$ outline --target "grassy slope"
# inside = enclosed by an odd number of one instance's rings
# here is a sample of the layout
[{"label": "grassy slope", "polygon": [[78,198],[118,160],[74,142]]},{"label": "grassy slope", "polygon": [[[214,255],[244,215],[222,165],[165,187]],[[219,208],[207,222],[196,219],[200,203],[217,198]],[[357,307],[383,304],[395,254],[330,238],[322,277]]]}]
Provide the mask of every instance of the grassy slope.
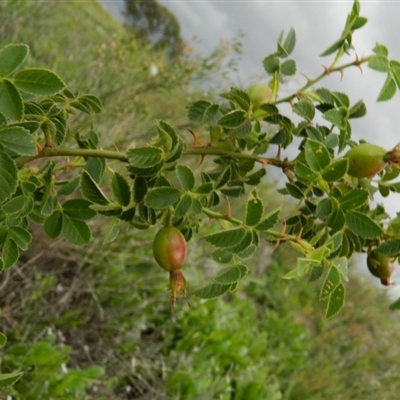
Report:
[{"label": "grassy slope", "polygon": [[[321,322],[323,307],[317,300],[316,287],[284,281],[279,278],[294,262],[285,252],[275,254],[275,261],[266,265],[270,252],[259,252],[253,260],[255,271],[237,292],[226,298],[201,303],[193,299],[194,307],[190,310],[181,301],[172,317],[169,312],[165,274],[156,268],[149,253],[151,232],[134,233],[127,231],[114,243],[99,250],[100,237],[88,249],[72,251],[61,242],[51,244],[38,233],[35,238],[35,246],[20,266],[2,276],[1,327],[8,335],[9,341],[1,366],[3,372],[22,367],[29,370],[16,387],[15,398],[28,399],[69,398],[64,387],[74,388],[71,399],[227,399],[231,400],[298,399],[394,399],[399,387],[397,376],[400,360],[399,347],[395,340],[400,326],[395,314],[387,310],[388,302],[383,291],[372,288],[362,279],[353,279],[347,288],[348,302],[341,316],[328,323]],[[99,95],[104,101],[105,113],[94,121],[104,140],[117,140],[121,146],[146,138],[146,134],[153,129],[155,118],[162,117],[176,124],[185,124],[185,103],[189,98],[179,81],[185,72],[177,66],[167,67],[159,55],[152,53],[125,36],[122,28],[95,2],[81,2],[78,7],[64,2],[43,3],[26,1],[11,1],[0,4],[1,16],[8,22],[0,27],[2,41],[28,42],[32,50],[32,63],[56,70],[71,87]],[[192,243],[190,265],[207,265],[203,248]],[[201,268],[187,268],[191,282],[204,279]],[[147,72],[151,63],[157,63],[162,73],[152,79]],[[62,374],[62,364],[66,364],[70,372]]]}]

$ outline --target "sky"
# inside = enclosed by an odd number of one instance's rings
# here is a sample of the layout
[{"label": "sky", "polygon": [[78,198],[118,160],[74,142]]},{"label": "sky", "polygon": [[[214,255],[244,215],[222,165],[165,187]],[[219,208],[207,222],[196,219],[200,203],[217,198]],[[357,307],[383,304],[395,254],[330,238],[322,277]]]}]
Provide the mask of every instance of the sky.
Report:
[{"label": "sky", "polygon": [[[233,85],[244,88],[252,82],[269,82],[262,66],[262,59],[276,50],[276,41],[282,29],[287,33],[291,28],[295,28],[297,41],[295,49],[291,56],[297,63],[297,73],[293,78],[291,84],[300,88],[305,82],[304,76],[315,77],[323,71],[323,66],[332,62],[332,57],[320,58],[320,54],[339,37],[344,26],[347,15],[351,10],[354,1],[313,1],[291,0],[267,1],[245,0],[240,1],[228,0],[159,0],[160,3],[174,13],[180,23],[182,36],[187,41],[193,43],[202,52],[209,54],[217,47],[221,39],[233,39],[242,33],[243,52],[239,64],[239,71],[231,76]],[[368,69],[365,65],[362,72],[357,69],[345,73],[343,79],[336,73],[320,84],[326,87],[347,93],[353,104],[362,98],[366,102],[368,113],[364,118],[353,120],[353,139],[358,140],[362,138],[390,150],[400,141],[399,125],[400,107],[400,92],[391,101],[377,103],[376,99],[385,79],[384,74]],[[400,12],[400,0],[396,1],[376,0],[377,1],[361,0],[361,16],[368,17],[368,23],[353,35],[353,43],[359,57],[369,55],[377,42],[386,45],[390,52],[390,58],[400,60],[400,47],[397,42],[400,35],[400,26],[398,19]],[[386,210],[393,216],[400,211],[400,194],[395,194],[384,200],[379,198],[377,202],[384,202]],[[103,4],[109,8],[114,15],[120,16],[124,8],[124,0],[102,0]],[[391,289],[397,297],[400,291],[398,286]],[[395,279],[400,281],[400,271]]]},{"label": "sky", "polygon": [[[233,39],[243,32],[243,53],[240,60],[238,72],[231,75],[234,86],[245,87],[251,82],[267,82],[268,78],[263,71],[262,62],[265,56],[275,51],[277,37],[283,29],[286,33],[291,28],[295,28],[297,40],[296,48],[291,56],[296,60],[298,73],[293,78],[291,84],[300,87],[305,81],[302,74],[311,77],[316,77],[333,58],[328,57],[322,58],[318,55],[339,37],[344,25],[347,14],[352,9],[352,1],[307,1],[297,0],[264,1],[248,0],[244,1],[226,0],[159,0],[160,3],[174,13],[180,24],[183,38],[192,43],[205,54],[211,53],[218,45],[222,38]],[[367,116],[355,122],[354,135],[355,139],[366,138],[373,143],[382,145],[388,149],[394,147],[400,139],[397,129],[398,112],[400,108],[400,93],[390,102],[379,103],[375,102],[385,78],[383,74],[364,68],[362,73],[357,69],[347,72],[341,81],[339,74],[331,76],[323,85],[349,94],[353,103],[362,98],[366,102],[368,110]],[[361,15],[368,18],[368,24],[362,29],[354,33],[353,42],[359,56],[370,54],[376,42],[384,44],[391,50],[390,57],[400,60],[400,47],[397,42],[400,35],[400,25],[397,20],[400,13],[400,1],[375,1],[361,0]],[[103,0],[102,3],[112,10],[115,15],[120,15],[124,8],[124,0]]]}]

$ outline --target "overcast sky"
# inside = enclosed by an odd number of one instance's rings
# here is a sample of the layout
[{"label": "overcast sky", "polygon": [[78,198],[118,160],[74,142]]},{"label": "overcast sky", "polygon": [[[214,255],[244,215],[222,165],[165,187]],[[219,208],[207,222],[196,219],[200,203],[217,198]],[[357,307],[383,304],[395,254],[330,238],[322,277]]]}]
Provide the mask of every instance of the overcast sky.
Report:
[{"label": "overcast sky", "polygon": [[[294,28],[297,36],[296,48],[292,55],[297,61],[298,73],[293,79],[292,85],[298,83],[299,88],[304,82],[303,74],[313,78],[322,71],[322,65],[328,65],[332,58],[320,58],[319,54],[338,38],[343,28],[346,17],[352,6],[353,1],[284,1],[271,1],[197,0],[159,0],[159,2],[172,11],[178,19],[184,39],[195,43],[196,47],[207,54],[216,48],[222,38],[232,39],[243,33],[243,52],[238,73],[232,76],[233,84],[244,87],[251,81],[267,81],[267,76],[263,73],[262,62],[263,58],[275,50],[277,37],[283,28],[287,32],[290,28]],[[400,94],[389,102],[376,104],[375,100],[384,81],[384,75],[363,67],[363,75],[357,70],[346,73],[342,82],[339,75],[331,76],[324,85],[350,94],[353,103],[363,98],[368,106],[368,115],[354,124],[354,138],[367,137],[370,141],[390,149],[400,140],[398,132],[400,104]],[[400,1],[373,1],[361,0],[361,14],[369,19],[367,25],[353,36],[353,42],[359,56],[369,54],[377,41],[388,46],[394,59],[400,59],[400,47],[397,42],[400,35],[400,25],[398,21],[400,14]],[[124,0],[102,1],[117,14],[124,9]]]}]

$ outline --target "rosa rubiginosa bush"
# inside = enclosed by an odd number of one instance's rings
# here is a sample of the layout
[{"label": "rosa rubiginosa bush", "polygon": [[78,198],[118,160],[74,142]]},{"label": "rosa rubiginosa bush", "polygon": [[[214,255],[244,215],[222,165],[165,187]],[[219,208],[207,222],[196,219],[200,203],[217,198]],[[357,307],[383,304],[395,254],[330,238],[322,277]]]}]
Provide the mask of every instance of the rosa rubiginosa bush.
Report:
[{"label": "rosa rubiginosa bush", "polygon": [[[332,74],[344,75],[348,69],[367,67],[385,74],[386,79],[377,100],[389,100],[400,87],[400,62],[389,59],[388,48],[377,43],[368,56],[358,57],[352,45],[352,36],[368,22],[360,13],[359,1],[355,1],[345,23],[342,35],[320,55],[330,60],[319,76],[306,79],[304,85],[288,95],[287,83],[296,72],[296,61],[290,57],[297,38],[293,29],[278,37],[276,50],[262,61],[269,80],[269,85],[257,84],[247,88],[232,87],[216,100],[198,99],[187,106],[189,131],[179,132],[172,121],[155,121],[154,136],[142,145],[120,150],[103,148],[95,129],[80,126],[78,113],[95,114],[102,112],[102,102],[94,94],[82,94],[67,86],[57,74],[46,69],[22,67],[30,51],[25,44],[7,44],[0,52],[0,270],[11,268],[31,242],[30,224],[41,225],[49,238],[55,239],[61,236],[74,245],[87,245],[92,235],[90,220],[100,215],[109,219],[108,230],[104,235],[104,244],[113,241],[122,228],[136,230],[153,229],[155,239],[154,254],[158,264],[169,272],[173,304],[180,295],[187,295],[187,284],[182,272],[192,236],[197,235],[214,250],[210,256],[222,266],[211,283],[188,293],[201,298],[213,298],[234,290],[252,267],[247,261],[257,248],[268,243],[273,249],[283,244],[292,246],[298,252],[297,263],[283,279],[306,279],[320,287],[320,300],[326,302],[326,319],[337,314],[344,304],[349,260],[354,253],[367,253],[370,270],[386,284],[390,284],[391,265],[400,254],[400,214],[392,219],[385,211],[384,205],[373,202],[376,192],[386,197],[400,192],[399,171],[400,148],[386,149],[366,142],[358,143],[352,139],[352,121],[367,114],[363,100],[353,103],[347,94],[324,87],[321,82]],[[260,196],[259,186],[272,168],[282,172],[280,193],[292,200],[292,211],[276,209],[266,211],[268,201]],[[210,219],[217,229],[207,230]],[[164,227],[169,228],[157,237],[157,232]],[[400,307],[398,301],[392,304],[393,310]],[[290,160],[285,154],[295,154]]]}]

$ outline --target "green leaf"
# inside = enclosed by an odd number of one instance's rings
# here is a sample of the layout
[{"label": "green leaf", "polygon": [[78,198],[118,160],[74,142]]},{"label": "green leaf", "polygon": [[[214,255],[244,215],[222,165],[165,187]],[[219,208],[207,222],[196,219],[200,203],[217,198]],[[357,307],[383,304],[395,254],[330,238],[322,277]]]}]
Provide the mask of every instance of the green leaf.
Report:
[{"label": "green leaf", "polygon": [[4,115],[7,118],[13,121],[19,121],[22,119],[24,111],[24,107],[21,95],[15,86],[9,80],[5,79],[2,81],[0,81],[0,113]]},{"label": "green leaf", "polygon": [[231,266],[219,270],[215,278],[214,277],[215,282],[223,285],[227,285],[235,283],[242,279],[243,277],[247,275],[248,271],[248,269],[245,265],[239,264]]},{"label": "green leaf", "polygon": [[8,155],[3,152],[0,152],[0,203],[2,203],[6,200],[10,198],[15,191],[17,187],[18,178],[17,169],[14,162]]},{"label": "green leaf", "polygon": [[348,168],[348,159],[346,158],[345,158],[333,161],[322,171],[321,175],[323,179],[327,182],[333,182],[337,181],[343,177],[346,173]]},{"label": "green leaf", "polygon": [[350,108],[349,113],[349,117],[347,118],[359,118],[365,116],[367,112],[367,109],[365,104],[363,100],[360,100]]},{"label": "green leaf", "polygon": [[260,222],[260,223],[255,226],[255,229],[259,231],[265,231],[270,229],[274,226],[275,226],[278,221],[280,213],[280,208],[278,208],[268,213]]},{"label": "green leaf", "polygon": [[297,70],[296,63],[294,60],[287,60],[281,64],[281,68],[280,70],[281,74],[287,76],[291,76],[295,74]]},{"label": "green leaf", "polygon": [[245,224],[248,226],[256,226],[260,221],[263,215],[264,209],[264,205],[257,192],[255,188],[251,193],[248,199],[246,204],[245,215]]},{"label": "green leaf", "polygon": [[341,208],[345,210],[353,210],[358,208],[365,204],[368,200],[369,194],[367,190],[355,188],[356,189],[353,189],[342,198],[339,203]]},{"label": "green leaf", "polygon": [[23,370],[22,372],[16,372],[10,373],[0,374],[0,388],[6,388],[6,387],[14,385],[22,376],[24,374]]},{"label": "green leaf", "polygon": [[300,188],[295,183],[287,182],[285,185],[285,187],[288,193],[289,194],[293,197],[298,199],[302,199],[304,198],[304,194]]},{"label": "green leaf", "polygon": [[252,129],[252,125],[250,121],[248,119],[244,119],[246,120],[240,125],[236,127],[229,130],[229,136],[236,138],[242,138],[246,136],[250,133]]},{"label": "green leaf", "polygon": [[7,235],[7,236],[3,245],[2,251],[3,265],[3,269],[7,269],[14,265],[17,261],[19,257],[19,252],[18,247],[15,242],[11,239],[10,235]]},{"label": "green leaf", "polygon": [[211,255],[212,258],[217,262],[223,264],[228,264],[231,262],[232,258],[232,253],[228,250],[223,249],[219,249],[217,248]]},{"label": "green leaf", "polygon": [[55,94],[59,92],[66,87],[65,83],[62,80],[58,75],[51,71],[44,69],[25,69],[16,73],[13,78],[13,82],[17,88],[25,92],[30,93],[36,95],[51,95]]},{"label": "green leaf", "polygon": [[10,214],[12,214],[20,212],[23,208],[26,202],[28,201],[26,196],[22,195],[20,195],[12,198],[2,205],[2,209],[5,213]]},{"label": "green leaf", "polygon": [[314,118],[315,114],[315,109],[313,104],[310,100],[306,99],[302,99],[297,102],[293,104],[292,103],[292,108],[293,112],[297,114],[303,118],[307,120],[311,120]]},{"label": "green leaf", "polygon": [[222,248],[229,248],[237,245],[242,241],[244,237],[246,232],[244,228],[238,227],[240,228],[235,228],[214,233],[207,235],[204,238],[207,242],[217,247]]},{"label": "green leaf", "polygon": [[340,274],[338,270],[335,266],[331,266],[326,276],[320,291],[320,300],[323,300],[329,297],[334,291],[337,286],[341,283],[341,279]]},{"label": "green leaf", "polygon": [[5,77],[9,75],[15,71],[19,67],[23,64],[27,57],[29,52],[29,47],[24,44],[10,44],[0,49],[0,76]]},{"label": "green leaf", "polygon": [[20,249],[24,250],[24,251],[28,249],[28,247],[32,240],[32,236],[30,232],[23,228],[19,226],[11,226],[9,229],[9,235],[10,237]]},{"label": "green leaf", "polygon": [[89,220],[96,216],[96,212],[92,209],[90,207],[92,203],[86,199],[78,198],[70,199],[63,203],[62,208],[63,213],[69,217],[74,219],[81,220]]},{"label": "green leaf", "polygon": [[96,183],[98,183],[103,175],[105,170],[106,164],[104,158],[96,157],[88,157],[87,161],[84,168]]},{"label": "green leaf", "polygon": [[388,257],[395,257],[399,256],[400,252],[400,239],[389,239],[384,242],[381,243],[375,250],[377,253],[382,254]]},{"label": "green leaf", "polygon": [[229,247],[229,251],[234,254],[239,254],[246,251],[252,243],[253,241],[253,235],[251,231],[246,231],[244,236],[242,240],[238,243],[231,247]]},{"label": "green leaf", "polygon": [[188,118],[193,122],[202,122],[204,113],[207,108],[213,104],[208,101],[202,100],[200,100],[190,104],[188,108]]},{"label": "green leaf", "polygon": [[372,50],[375,54],[379,56],[388,57],[389,53],[388,48],[384,45],[378,43],[377,42],[375,46]]},{"label": "green leaf", "polygon": [[232,170],[231,165],[228,165],[220,174],[218,178],[215,181],[214,185],[215,189],[218,189],[224,186],[231,180],[232,176]]},{"label": "green leaf", "polygon": [[177,164],[176,169],[177,176],[182,187],[184,191],[191,191],[193,188],[195,184],[195,178],[191,168],[188,167],[184,165],[178,165]]},{"label": "green leaf", "polygon": [[20,155],[37,155],[37,149],[36,144],[34,138],[29,131],[21,127],[16,126],[14,127],[7,127],[0,130],[0,144],[14,152]]},{"label": "green leaf", "polygon": [[320,99],[320,102],[324,104],[328,104],[333,105],[335,104],[335,100],[334,96],[331,91],[326,88],[319,88],[315,90],[315,92]]},{"label": "green leaf", "polygon": [[383,231],[382,227],[376,222],[368,216],[360,212],[356,211],[348,211],[345,215],[345,220],[347,225],[351,231],[362,238],[371,239],[380,237],[382,235]]},{"label": "green leaf", "polygon": [[337,109],[332,109],[327,111],[323,114],[323,118],[337,126],[340,129],[346,130],[347,124],[346,123],[348,115],[348,111],[345,108],[341,107]]},{"label": "green leaf", "polygon": [[174,214],[176,218],[180,218],[185,216],[187,212],[191,209],[192,204],[192,200],[191,196],[187,195],[183,195],[175,207],[175,211]]},{"label": "green leaf", "polygon": [[328,252],[326,255],[326,256],[332,253],[333,253],[340,248],[341,245],[343,240],[343,235],[341,232],[337,232],[327,240],[323,245],[324,248],[328,250]]},{"label": "green leaf", "polygon": [[325,318],[328,319],[334,316],[335,315],[343,308],[345,299],[345,288],[344,286],[341,282],[333,291],[329,297],[325,314]]},{"label": "green leaf", "polygon": [[197,187],[196,192],[198,194],[207,194],[211,193],[214,189],[212,182],[206,182]]},{"label": "green leaf", "polygon": [[310,168],[305,164],[298,160],[296,160],[295,165],[295,171],[296,177],[300,180],[307,182],[311,182],[312,181],[318,177],[318,174],[316,173]]},{"label": "green leaf", "polygon": [[339,272],[342,277],[344,280],[349,281],[348,276],[348,261],[347,257],[341,257],[339,258],[334,260],[332,264]]},{"label": "green leaf", "polygon": [[193,295],[203,299],[212,299],[221,296],[231,290],[232,286],[233,285],[227,285],[216,283],[212,283],[202,288],[198,289],[193,292]]},{"label": "green leaf", "polygon": [[67,241],[75,245],[81,246],[89,243],[91,239],[92,235],[91,231],[88,225],[84,221],[78,220],[71,218],[64,214],[62,224],[62,232]]},{"label": "green leaf", "polygon": [[327,149],[323,143],[314,140],[308,139],[305,145],[305,156],[307,163],[311,169],[315,172],[319,172],[325,169],[330,163],[330,158],[329,153]]},{"label": "green leaf", "polygon": [[[232,101],[239,105],[244,111],[248,111],[250,107],[250,99],[248,93],[238,88],[232,87],[228,93],[224,93],[220,96]],[[219,111],[219,105],[214,104],[208,107],[205,113],[204,120],[205,123],[211,124],[215,123],[214,118],[217,114],[216,115],[216,111]],[[209,118],[212,116],[213,118]],[[209,114],[209,116],[206,115]]]},{"label": "green leaf", "polygon": [[333,207],[332,200],[328,198],[325,198],[318,202],[315,212],[316,217],[317,217],[322,220],[324,220],[331,214]]},{"label": "green leaf", "polygon": [[61,212],[57,210],[47,217],[44,223],[44,230],[47,236],[51,239],[55,239],[59,237],[61,233],[63,221],[63,216]]},{"label": "green leaf", "polygon": [[176,147],[179,141],[179,137],[174,127],[167,123],[161,120],[159,120],[157,126],[157,130],[161,140],[163,144],[164,150],[167,153],[173,151]]},{"label": "green leaf", "polygon": [[90,205],[90,208],[95,211],[103,215],[108,216],[121,216],[122,211],[122,207],[118,204],[116,203],[110,203],[106,205],[104,205],[94,204]]},{"label": "green leaf", "polygon": [[161,149],[157,147],[150,146],[146,147],[140,147],[128,150],[126,155],[130,164],[134,167],[142,168],[146,168],[153,167],[158,164],[163,160],[163,153]]},{"label": "green leaf", "polygon": [[246,121],[246,114],[244,111],[240,110],[234,110],[230,112],[229,112],[219,119],[217,123],[221,126],[225,128],[230,128],[230,129],[239,127],[240,126]]},{"label": "green leaf", "polygon": [[322,57],[327,56],[335,52],[341,48],[345,43],[345,39],[344,38],[340,38],[340,39],[336,41],[330,46],[322,53],[319,55]]},{"label": "green leaf", "polygon": [[155,209],[163,209],[170,206],[176,204],[180,199],[180,191],[174,188],[170,187],[159,187],[149,190],[144,198],[144,204],[148,207]]},{"label": "green leaf", "polygon": [[73,193],[78,187],[80,182],[80,178],[79,176],[75,178],[69,181],[68,181],[59,188],[61,189],[58,189],[58,194],[63,195],[69,195]]},{"label": "green leaf", "polygon": [[314,266],[320,265],[320,260],[316,260],[311,258],[298,257],[296,261],[296,266],[297,276],[300,277],[309,272],[310,268]]},{"label": "green leaf", "polygon": [[218,104],[211,104],[205,111],[203,117],[203,123],[206,124],[211,125],[215,125],[220,117],[221,115],[220,108]]},{"label": "green leaf", "polygon": [[103,241],[102,245],[105,245],[113,242],[118,236],[120,232],[119,223],[117,219],[114,219],[113,223],[106,233],[104,238]]},{"label": "green leaf", "polygon": [[335,104],[339,107],[338,110],[338,111],[342,112],[346,112],[346,116],[350,105],[350,100],[349,96],[346,93],[336,91],[332,92],[333,95],[335,100]]},{"label": "green leaf", "polygon": [[131,192],[129,184],[123,176],[116,172],[113,175],[111,185],[112,191],[118,203],[124,206],[128,206],[130,204],[131,198]]},{"label": "green leaf", "polygon": [[84,197],[85,197],[90,201],[97,204],[104,205],[109,204],[109,201],[104,193],[91,176],[87,171],[83,171],[81,175],[81,191]]},{"label": "green leaf", "polygon": [[393,78],[391,74],[388,74],[387,78],[378,96],[377,101],[385,101],[389,100],[395,95],[397,88],[395,79]]},{"label": "green leaf", "polygon": [[330,227],[336,231],[342,229],[345,223],[345,218],[343,210],[339,208],[337,208],[333,210],[333,211],[326,220],[326,224]]},{"label": "green leaf", "polygon": [[377,56],[372,56],[368,62],[368,67],[374,70],[382,72],[389,72],[390,70],[390,66],[388,58],[387,60],[387,55],[375,55]]},{"label": "green leaf", "polygon": [[272,74],[279,70],[280,64],[279,58],[275,55],[271,55],[264,58],[263,62],[263,66],[266,72],[270,74]]},{"label": "green leaf", "polygon": [[283,42],[283,37],[284,33],[283,30],[280,34],[278,41],[278,51],[280,56],[284,58],[291,54],[294,49],[296,42],[296,36],[295,29],[291,28],[288,33],[284,41]]}]

